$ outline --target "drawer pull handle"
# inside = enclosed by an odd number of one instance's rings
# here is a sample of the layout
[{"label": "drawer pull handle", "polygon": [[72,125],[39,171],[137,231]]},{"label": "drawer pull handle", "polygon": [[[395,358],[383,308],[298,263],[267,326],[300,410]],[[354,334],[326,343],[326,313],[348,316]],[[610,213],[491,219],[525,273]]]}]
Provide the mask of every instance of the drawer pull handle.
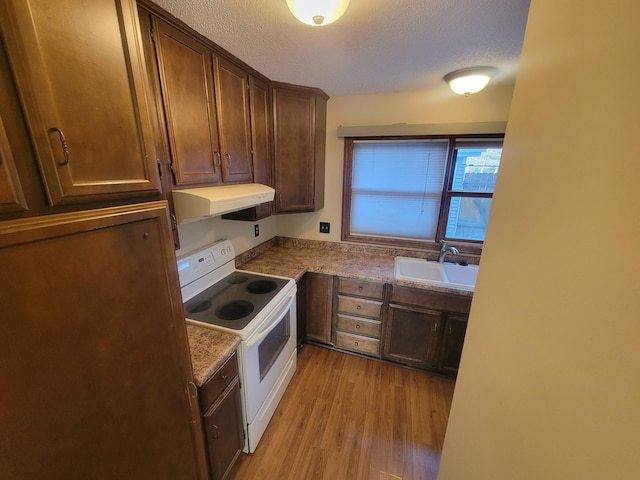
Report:
[{"label": "drawer pull handle", "polygon": [[223,381],[226,381],[228,377],[227,375],[222,375],[221,378]]},{"label": "drawer pull handle", "polygon": [[213,438],[215,439],[219,439],[219,433],[218,426],[214,425],[212,425],[213,434]]}]

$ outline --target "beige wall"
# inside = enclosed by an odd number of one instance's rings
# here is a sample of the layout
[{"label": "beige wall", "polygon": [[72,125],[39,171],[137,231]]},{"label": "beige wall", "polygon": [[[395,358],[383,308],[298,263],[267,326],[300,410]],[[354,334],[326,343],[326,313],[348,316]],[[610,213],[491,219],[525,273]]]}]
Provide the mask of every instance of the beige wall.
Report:
[{"label": "beige wall", "polygon": [[593,1],[532,1],[498,180],[441,465],[439,480],[588,480],[640,478],[640,254],[638,248],[640,236],[640,94],[639,89],[640,1],[628,0],[606,3]]},{"label": "beige wall", "polygon": [[[276,236],[276,228],[277,222],[276,217],[272,216],[256,222],[225,220],[217,217],[178,226],[181,248],[175,253],[180,256],[201,247],[222,239],[230,239],[237,255],[242,253]],[[254,224],[259,224],[259,237],[254,236]]]},{"label": "beige wall", "polygon": [[[441,89],[393,94],[334,97],[329,100],[327,118],[325,207],[318,212],[277,216],[277,233],[282,236],[329,241],[340,241],[344,142],[337,135],[337,126],[380,125],[388,125],[397,123],[416,124],[429,124],[506,121],[512,94],[512,86],[491,86],[478,94],[467,97],[454,95],[443,81]],[[329,235],[319,233],[319,221],[331,222],[331,231]]]}]

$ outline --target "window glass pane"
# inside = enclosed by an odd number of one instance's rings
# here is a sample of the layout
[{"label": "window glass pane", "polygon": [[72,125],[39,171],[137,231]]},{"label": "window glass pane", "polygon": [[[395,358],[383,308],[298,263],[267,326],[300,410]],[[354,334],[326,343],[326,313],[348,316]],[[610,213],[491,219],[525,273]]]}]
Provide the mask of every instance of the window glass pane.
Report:
[{"label": "window glass pane", "polygon": [[396,192],[410,192],[421,196],[425,192],[441,192],[448,147],[448,141],[431,142],[423,141],[417,142],[397,141],[395,142],[372,142],[368,143],[358,142],[354,144],[353,172],[352,177],[352,189],[357,191]]},{"label": "window glass pane", "polygon": [[499,167],[502,148],[456,148],[457,152],[452,187],[452,191],[477,192],[493,192]]},{"label": "window glass pane", "polygon": [[351,212],[351,233],[358,235],[372,235],[411,239],[430,240],[435,239],[436,229],[440,206],[440,195],[432,197],[390,196],[354,193],[352,197]]},{"label": "window glass pane", "polygon": [[492,198],[457,197],[453,196],[451,200],[449,214],[447,221],[446,238],[453,239],[484,241],[491,204]]},{"label": "window glass pane", "polygon": [[445,140],[414,140],[410,141],[354,141],[352,168],[352,179],[351,218],[350,233],[356,235],[371,235],[413,239],[433,240],[435,238],[449,142]]}]

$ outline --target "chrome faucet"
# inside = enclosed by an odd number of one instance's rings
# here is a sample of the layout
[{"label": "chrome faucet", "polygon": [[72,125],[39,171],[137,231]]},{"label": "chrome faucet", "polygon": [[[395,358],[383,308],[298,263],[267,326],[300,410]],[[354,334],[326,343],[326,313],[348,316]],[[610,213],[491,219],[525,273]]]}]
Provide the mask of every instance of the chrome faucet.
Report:
[{"label": "chrome faucet", "polygon": [[445,257],[449,254],[459,255],[459,251],[456,247],[452,246],[448,246],[446,241],[442,240],[441,241],[442,246],[440,250],[438,262],[443,263],[445,259]]}]

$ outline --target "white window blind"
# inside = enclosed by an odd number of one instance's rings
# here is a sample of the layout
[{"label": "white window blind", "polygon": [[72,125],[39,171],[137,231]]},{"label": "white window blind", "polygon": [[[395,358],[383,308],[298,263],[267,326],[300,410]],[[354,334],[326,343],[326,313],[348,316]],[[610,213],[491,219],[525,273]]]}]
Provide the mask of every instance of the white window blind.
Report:
[{"label": "white window blind", "polygon": [[355,140],[354,145],[352,168],[352,191],[350,217],[350,232],[355,235],[378,236],[407,239],[434,240],[436,234],[449,142],[445,140],[376,140]]}]

